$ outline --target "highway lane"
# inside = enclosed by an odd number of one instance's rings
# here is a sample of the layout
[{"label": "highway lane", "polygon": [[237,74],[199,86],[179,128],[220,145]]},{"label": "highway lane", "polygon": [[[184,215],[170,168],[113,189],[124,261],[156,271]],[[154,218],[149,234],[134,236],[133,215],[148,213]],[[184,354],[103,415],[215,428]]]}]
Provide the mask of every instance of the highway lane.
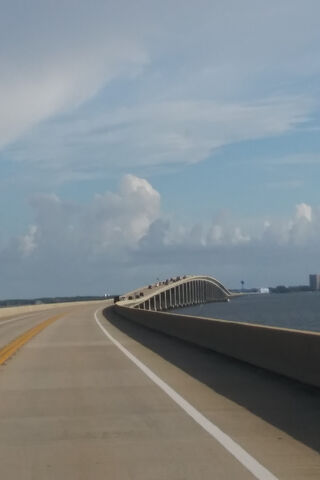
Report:
[{"label": "highway lane", "polygon": [[18,336],[22,334],[26,331],[31,328],[53,315],[51,311],[47,312],[38,312],[18,315],[13,317],[5,317],[0,320],[0,350],[13,340]]},{"label": "highway lane", "polygon": [[[93,318],[97,305],[69,308],[66,316],[57,320],[29,342],[4,366],[0,367],[0,458],[1,472],[4,478],[43,479],[147,479],[250,479],[255,477],[192,419],[116,347],[103,333]],[[182,362],[186,353],[199,368],[222,369],[222,362],[211,363],[215,357],[194,347],[188,346],[167,337],[128,324],[109,311],[106,319],[98,314],[101,323],[108,332],[208,418],[234,439],[259,461],[279,478],[319,478],[319,457],[315,450],[288,435],[209,386],[173,360],[172,354]],[[18,321],[10,324],[18,326]]]},{"label": "highway lane", "polygon": [[84,307],[77,302],[76,305],[67,303],[56,306],[48,305],[48,309],[42,309],[46,307],[42,304],[40,309],[38,310],[36,305],[35,310],[30,312],[30,307],[27,307],[26,312],[21,309],[21,313],[12,315],[10,308],[2,309],[0,311],[1,315],[0,320],[0,350],[17,337],[21,335],[28,330],[34,327],[40,323],[58,314],[70,312],[72,309],[73,311],[77,308],[81,308]]},{"label": "highway lane", "polygon": [[152,331],[121,318],[109,311],[107,329],[121,344],[127,346],[132,353],[187,400],[197,409],[280,479],[320,479],[320,391],[263,370]]}]

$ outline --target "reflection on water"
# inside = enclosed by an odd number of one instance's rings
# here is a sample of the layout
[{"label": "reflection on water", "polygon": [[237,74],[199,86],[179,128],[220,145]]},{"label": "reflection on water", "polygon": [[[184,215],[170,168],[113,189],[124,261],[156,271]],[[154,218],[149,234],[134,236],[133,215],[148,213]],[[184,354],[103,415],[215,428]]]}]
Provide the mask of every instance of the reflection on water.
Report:
[{"label": "reflection on water", "polygon": [[251,294],[240,297],[236,297],[228,302],[220,302],[175,309],[173,312],[213,318],[218,318],[235,321],[252,323],[297,329],[320,331],[320,292],[300,292],[296,293],[274,294]]}]

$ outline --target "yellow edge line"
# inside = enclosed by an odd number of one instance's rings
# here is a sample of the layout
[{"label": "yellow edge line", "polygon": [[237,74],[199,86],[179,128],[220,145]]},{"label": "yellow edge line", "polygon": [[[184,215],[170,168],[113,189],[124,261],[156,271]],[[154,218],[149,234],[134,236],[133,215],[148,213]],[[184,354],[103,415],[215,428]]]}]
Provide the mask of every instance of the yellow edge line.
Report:
[{"label": "yellow edge line", "polygon": [[39,333],[45,328],[58,319],[64,316],[65,314],[66,313],[59,314],[52,317],[42,322],[24,333],[12,341],[10,343],[0,350],[0,365],[1,365],[26,343]]}]

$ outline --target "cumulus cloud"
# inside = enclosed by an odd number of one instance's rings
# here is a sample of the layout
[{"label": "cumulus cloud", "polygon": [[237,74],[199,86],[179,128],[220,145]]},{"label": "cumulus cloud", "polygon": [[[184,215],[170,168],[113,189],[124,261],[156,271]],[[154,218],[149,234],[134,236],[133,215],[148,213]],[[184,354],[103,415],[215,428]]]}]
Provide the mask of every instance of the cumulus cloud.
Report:
[{"label": "cumulus cloud", "polygon": [[108,192],[102,195],[96,195],[90,204],[83,206],[63,201],[55,195],[38,195],[32,198],[31,203],[35,213],[36,225],[31,226],[27,234],[21,237],[21,247],[24,255],[36,254],[35,249],[46,254],[48,250],[63,252],[73,255],[73,251],[76,255],[84,249],[91,255],[109,253],[122,248],[132,248],[147,232],[153,221],[158,217],[160,208],[160,195],[146,180],[132,175],[126,175],[121,181],[118,193]]},{"label": "cumulus cloud", "polygon": [[312,220],[312,208],[311,206],[304,203],[300,203],[302,204],[298,204],[296,208],[296,218],[299,222],[300,219],[305,219],[309,222],[313,221]]},{"label": "cumulus cloud", "polygon": [[[84,205],[64,201],[55,194],[32,197],[31,203],[34,211],[34,221],[23,236],[13,239],[0,253],[2,268],[1,289],[3,297],[11,291],[24,296],[87,293],[105,293],[100,290],[125,291],[140,284],[144,284],[160,276],[164,277],[181,273],[211,273],[232,286],[236,278],[245,276],[240,272],[246,272],[246,278],[254,284],[276,283],[278,279],[285,279],[288,274],[298,276],[303,271],[307,275],[306,269],[317,251],[320,232],[320,210],[305,203],[298,204],[291,218],[255,220],[249,229],[241,218],[234,218],[231,213],[221,212],[210,222],[187,225],[173,215],[167,216],[162,212],[160,195],[147,180],[128,174],[122,180],[117,191],[95,196],[92,201]],[[309,267],[314,270],[313,262]]]},{"label": "cumulus cloud", "polygon": [[[101,291],[109,283],[109,288],[127,288],[119,284],[119,276],[123,275],[125,266],[130,260],[131,252],[138,247],[139,243],[160,216],[160,195],[145,179],[127,174],[120,183],[118,191],[97,195],[86,206],[65,201],[54,194],[47,194],[32,196],[31,203],[34,213],[34,222],[27,230],[25,234],[13,239],[0,252],[0,258],[2,266],[2,274],[0,282],[1,296],[12,296],[39,295],[72,293]],[[130,271],[124,278],[130,278]],[[117,278],[117,282],[111,279]]]},{"label": "cumulus cloud", "polygon": [[246,226],[243,220],[236,220],[230,212],[220,212],[212,222],[200,223],[188,226],[174,222],[161,223],[161,229],[149,230],[144,239],[144,245],[149,245],[151,250],[155,240],[155,236],[159,235],[162,240],[162,246],[189,248],[194,247],[208,249],[219,247],[235,248],[239,246],[253,247],[259,245],[262,249],[271,245],[277,247],[293,247],[297,245],[306,247],[317,244],[320,233],[320,210],[305,203],[296,205],[294,214],[290,217],[281,219],[276,218],[252,220],[250,227]]},{"label": "cumulus cloud", "polygon": [[[160,195],[146,180],[132,175],[126,175],[121,182],[119,193],[115,194],[109,192],[104,195],[96,196],[87,213],[88,220],[92,233],[96,238],[95,242],[99,250],[118,248],[120,245],[132,247],[146,234],[151,224],[159,216],[160,202]],[[93,224],[89,219],[93,219]]]},{"label": "cumulus cloud", "polygon": [[[150,229],[148,235],[144,238],[143,249],[138,252],[138,260],[155,265],[155,269],[162,271],[164,276],[167,274],[174,275],[176,271],[187,273],[194,272],[211,273],[230,286],[239,287],[241,278],[245,278],[248,285],[255,286],[273,286],[279,284],[307,284],[310,271],[320,271],[320,263],[317,255],[320,232],[320,209],[304,203],[296,205],[295,210],[290,217],[280,219],[272,216],[268,219],[253,219],[249,229],[243,220],[222,212],[212,223],[198,224],[192,226],[178,225],[171,223],[162,223],[156,230]],[[155,237],[158,233],[161,241],[155,244]]]}]

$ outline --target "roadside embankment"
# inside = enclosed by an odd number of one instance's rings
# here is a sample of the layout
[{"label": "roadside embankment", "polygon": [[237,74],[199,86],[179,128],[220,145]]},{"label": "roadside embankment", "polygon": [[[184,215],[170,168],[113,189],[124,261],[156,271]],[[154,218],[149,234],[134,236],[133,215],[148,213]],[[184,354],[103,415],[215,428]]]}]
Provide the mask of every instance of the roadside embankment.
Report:
[{"label": "roadside embankment", "polygon": [[116,304],[115,309],[118,314],[125,318],[136,322],[147,327],[215,351],[294,379],[313,386],[320,387],[320,333],[315,332],[295,330],[206,318],[130,308]]}]

